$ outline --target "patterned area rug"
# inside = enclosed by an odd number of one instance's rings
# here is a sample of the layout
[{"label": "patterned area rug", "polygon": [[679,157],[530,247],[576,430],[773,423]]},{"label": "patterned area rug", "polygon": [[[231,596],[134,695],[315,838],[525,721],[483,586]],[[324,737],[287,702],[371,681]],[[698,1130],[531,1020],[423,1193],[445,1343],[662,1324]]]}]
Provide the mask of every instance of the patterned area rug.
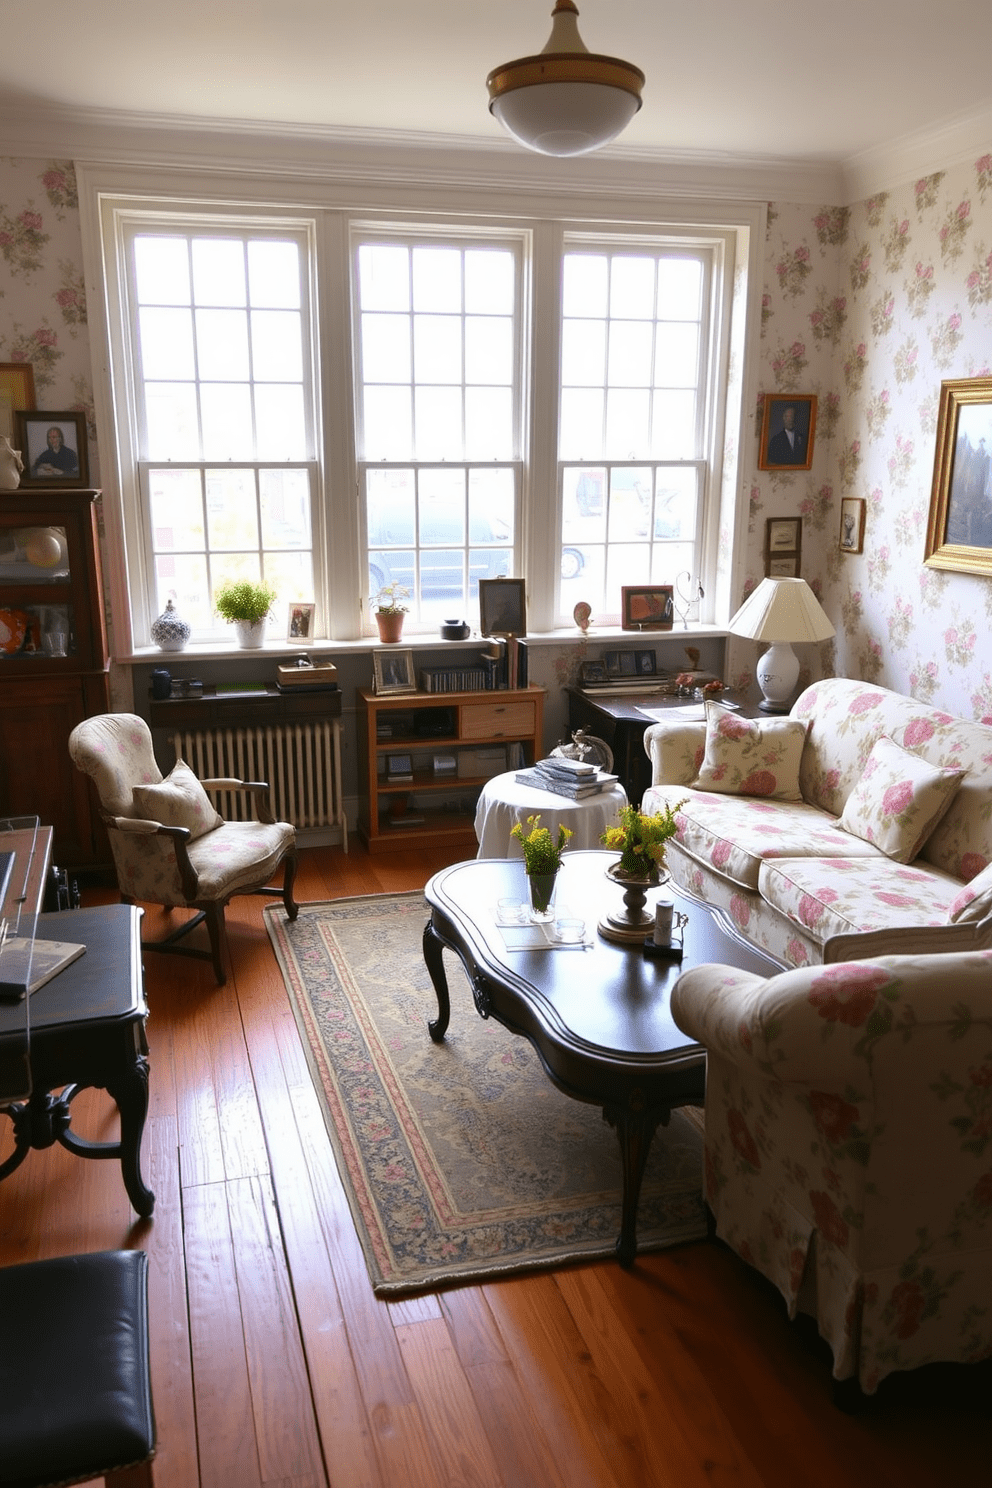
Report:
[{"label": "patterned area rug", "polygon": [[[461,962],[444,953],[453,1014],[444,1043],[434,1045],[425,1026],[438,1009],[420,947],[427,911],[420,892],[355,898],[303,905],[296,923],[288,923],[280,905],[265,909],[267,925],[305,1043],[329,1134],[377,1295],[399,1294],[613,1254],[620,1223],[621,1170],[617,1139],[598,1108],[567,1098],[550,1083],[528,1041],[477,1015]],[[704,1237],[700,1126],[688,1113],[674,1112],[668,1127],[657,1130],[639,1205],[638,1239],[641,1250],[660,1248]]]}]

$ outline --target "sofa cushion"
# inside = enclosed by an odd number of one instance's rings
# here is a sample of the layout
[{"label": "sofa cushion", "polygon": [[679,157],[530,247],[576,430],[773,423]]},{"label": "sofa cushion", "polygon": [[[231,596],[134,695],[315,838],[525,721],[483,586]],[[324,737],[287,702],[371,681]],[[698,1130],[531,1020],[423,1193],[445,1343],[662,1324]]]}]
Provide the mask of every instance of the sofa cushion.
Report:
[{"label": "sofa cushion", "polygon": [[807,730],[806,723],[786,716],[759,720],[745,718],[713,701],[705,703],[706,719],[706,737],[704,757],[693,787],[699,790],[796,802],[800,802],[799,767]]},{"label": "sofa cushion", "polygon": [[949,906],[948,915],[948,923],[971,923],[980,921],[992,912],[992,864],[990,864],[961,889]]},{"label": "sofa cushion", "polygon": [[841,829],[875,845],[889,857],[900,863],[908,863],[917,856],[924,842],[948,808],[965,772],[933,765],[883,735],[873,746],[859,781],[846,804],[839,823]]},{"label": "sofa cushion", "polygon": [[949,908],[960,890],[960,882],[934,868],[895,864],[879,854],[872,858],[837,857],[801,858],[766,862],[760,870],[758,888],[764,901],[823,942],[836,934],[860,933],[902,926],[934,926],[946,924]]},{"label": "sofa cushion", "polygon": [[755,892],[762,863],[769,858],[847,855],[880,859],[878,849],[839,830],[834,817],[802,803],[773,802],[747,797],[737,798],[673,786],[654,786],[644,794],[641,810],[654,813],[666,805],[680,805],[676,840],[692,857],[739,886]]},{"label": "sofa cushion", "polygon": [[169,776],[159,784],[138,786],[134,790],[134,803],[145,817],[166,826],[188,828],[193,841],[223,824],[223,819],[215,809],[197,777],[184,761],[178,760]]}]

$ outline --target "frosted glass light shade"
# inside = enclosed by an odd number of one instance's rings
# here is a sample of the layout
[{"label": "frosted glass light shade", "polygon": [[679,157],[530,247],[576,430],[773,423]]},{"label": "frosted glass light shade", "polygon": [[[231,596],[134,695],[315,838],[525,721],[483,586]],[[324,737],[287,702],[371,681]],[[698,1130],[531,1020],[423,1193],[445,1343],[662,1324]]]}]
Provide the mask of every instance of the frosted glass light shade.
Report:
[{"label": "frosted glass light shade", "polygon": [[644,75],[637,67],[618,59],[588,52],[579,35],[577,25],[578,10],[572,0],[556,0],[551,36],[542,53],[512,61],[494,69],[487,79],[491,112],[517,141],[536,152],[562,157],[588,153],[616,139],[640,108]]}]

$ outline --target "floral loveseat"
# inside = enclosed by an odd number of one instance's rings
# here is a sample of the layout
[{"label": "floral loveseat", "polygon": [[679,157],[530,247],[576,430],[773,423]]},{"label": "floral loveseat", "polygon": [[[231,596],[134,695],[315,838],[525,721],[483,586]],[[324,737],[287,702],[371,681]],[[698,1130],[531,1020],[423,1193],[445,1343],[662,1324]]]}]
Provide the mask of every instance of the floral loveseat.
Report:
[{"label": "floral loveseat", "polygon": [[644,736],[654,781],[641,802],[644,812],[680,802],[678,836],[669,843],[666,858],[674,879],[697,896],[727,909],[744,936],[794,966],[904,952],[957,951],[992,946],[992,727],[953,716],[885,689],[838,677],[815,683],[802,693],[787,716],[751,720],[708,702],[706,723],[675,721],[652,725]]},{"label": "floral loveseat", "polygon": [[707,1048],[705,1194],[721,1237],[781,1290],[790,1311],[812,1312],[832,1350],[837,1381],[856,1379],[869,1394],[887,1373],[937,1361],[973,1362],[992,1356],[992,951],[897,957],[791,969],[767,980],[726,966],[703,965],[685,973],[673,989],[671,1007],[677,1025]]}]

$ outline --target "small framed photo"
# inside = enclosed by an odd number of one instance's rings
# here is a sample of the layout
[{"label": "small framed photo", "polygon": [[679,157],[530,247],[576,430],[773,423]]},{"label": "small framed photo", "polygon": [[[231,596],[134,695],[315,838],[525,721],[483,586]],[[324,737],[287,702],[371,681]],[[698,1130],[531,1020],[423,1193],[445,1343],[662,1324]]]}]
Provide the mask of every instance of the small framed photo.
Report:
[{"label": "small framed photo", "polygon": [[526,634],[525,580],[516,578],[499,578],[488,580],[479,579],[480,634],[488,636],[520,637]]},{"label": "small framed photo", "polygon": [[622,586],[622,605],[621,623],[624,630],[665,630],[673,628],[674,612],[674,589],[672,585],[649,585],[645,586]]},{"label": "small framed photo", "polygon": [[859,554],[863,552],[866,512],[866,501],[860,498],[842,498],[841,505],[839,548],[844,553]]},{"label": "small framed photo", "polygon": [[635,655],[635,665],[637,674],[643,676],[655,675],[657,670],[656,661],[656,653],[652,650],[636,650]]},{"label": "small framed photo", "polygon": [[934,466],[924,561],[928,567],[992,576],[992,377],[943,381],[941,385]]},{"label": "small framed photo", "polygon": [[33,367],[27,363],[0,363],[0,436],[5,436],[15,443],[15,412],[33,410],[35,406]]},{"label": "small framed photo", "polygon": [[293,602],[289,606],[287,640],[305,642],[312,639],[314,627],[315,604],[308,602]]},{"label": "small framed photo", "polygon": [[606,660],[588,660],[582,662],[580,666],[580,680],[583,684],[596,683],[606,683],[609,679]]},{"label": "small framed photo", "polygon": [[412,781],[413,775],[412,758],[409,753],[391,754],[387,756],[387,777],[389,781]]},{"label": "small framed photo", "polygon": [[88,483],[88,464],[87,437],[85,416],[78,412],[19,411],[15,413],[16,433],[24,463],[21,486],[27,488],[60,487],[85,487]]},{"label": "small framed photo", "polygon": [[377,649],[372,652],[373,666],[373,687],[376,694],[392,694],[417,692],[412,649]]},{"label": "small framed photo", "polygon": [[763,411],[759,450],[758,468],[762,470],[807,470],[811,469],[815,430],[817,398],[812,395],[774,395],[766,394],[763,399]]},{"label": "small framed photo", "polygon": [[802,518],[769,518],[766,522],[765,561],[765,575],[771,577],[799,577],[800,571],[802,532]]}]

